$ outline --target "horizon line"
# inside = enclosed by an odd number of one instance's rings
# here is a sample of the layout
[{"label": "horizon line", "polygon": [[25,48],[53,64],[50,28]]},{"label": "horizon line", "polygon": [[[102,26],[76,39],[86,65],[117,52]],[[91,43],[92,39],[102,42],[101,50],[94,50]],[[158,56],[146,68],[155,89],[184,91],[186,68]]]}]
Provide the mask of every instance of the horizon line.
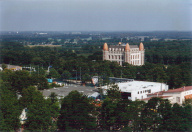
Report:
[{"label": "horizon line", "polygon": [[5,31],[0,31],[1,32],[192,32],[192,30],[155,30],[141,31],[143,30],[139,31],[135,30],[130,31],[126,30],[97,30],[99,31],[95,30],[83,30],[85,31],[81,30],[65,30],[67,31],[63,30],[19,30],[21,31],[17,30],[9,30]]}]

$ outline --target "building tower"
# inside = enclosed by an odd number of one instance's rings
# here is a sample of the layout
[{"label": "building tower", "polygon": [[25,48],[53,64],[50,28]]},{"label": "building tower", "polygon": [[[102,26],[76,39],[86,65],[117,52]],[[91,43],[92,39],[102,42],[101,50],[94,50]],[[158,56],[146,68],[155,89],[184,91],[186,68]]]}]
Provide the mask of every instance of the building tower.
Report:
[{"label": "building tower", "polygon": [[130,47],[128,43],[127,43],[125,47],[125,62],[130,63]]},{"label": "building tower", "polygon": [[141,62],[141,65],[144,65],[144,46],[142,42],[141,42],[139,47],[140,55],[141,53],[140,57],[142,58],[140,58]]},{"label": "building tower", "polygon": [[108,52],[108,47],[107,43],[104,43],[103,50],[103,60],[108,60],[109,59],[108,54],[109,50]]}]

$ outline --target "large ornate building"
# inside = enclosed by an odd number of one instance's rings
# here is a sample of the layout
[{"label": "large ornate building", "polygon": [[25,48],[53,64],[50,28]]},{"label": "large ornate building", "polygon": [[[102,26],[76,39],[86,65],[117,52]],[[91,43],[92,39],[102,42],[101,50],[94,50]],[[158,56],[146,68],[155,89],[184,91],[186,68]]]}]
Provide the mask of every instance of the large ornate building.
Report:
[{"label": "large ornate building", "polygon": [[111,45],[108,47],[107,43],[104,43],[103,50],[103,60],[107,60],[111,61],[116,62],[121,65],[125,62],[130,63],[128,64],[136,65],[141,66],[139,65],[144,65],[144,55],[145,51],[144,46],[142,42],[140,43],[139,47],[136,45],[129,45],[128,43],[126,44],[121,44],[121,42],[117,45]]}]

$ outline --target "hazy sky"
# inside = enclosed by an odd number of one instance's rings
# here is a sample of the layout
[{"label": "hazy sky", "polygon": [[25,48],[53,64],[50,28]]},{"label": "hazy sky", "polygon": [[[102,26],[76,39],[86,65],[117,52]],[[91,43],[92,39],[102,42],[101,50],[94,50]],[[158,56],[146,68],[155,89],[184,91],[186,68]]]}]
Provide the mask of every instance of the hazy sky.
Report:
[{"label": "hazy sky", "polygon": [[0,0],[0,31],[160,31],[164,30],[168,31],[172,30],[183,31],[192,31],[192,0]]}]

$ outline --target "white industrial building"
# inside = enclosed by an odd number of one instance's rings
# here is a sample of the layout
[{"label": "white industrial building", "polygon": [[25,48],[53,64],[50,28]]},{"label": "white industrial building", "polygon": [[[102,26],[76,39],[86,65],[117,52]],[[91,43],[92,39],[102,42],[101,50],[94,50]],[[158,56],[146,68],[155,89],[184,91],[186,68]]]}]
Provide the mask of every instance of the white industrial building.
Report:
[{"label": "white industrial building", "polygon": [[[167,91],[168,89],[168,85],[167,85],[163,83],[155,82],[139,81],[131,81],[132,82],[115,83],[118,85],[119,89],[120,90],[122,94],[122,98],[126,99],[130,99],[130,100],[134,101],[138,99],[142,99],[147,98],[147,95],[151,93],[155,93],[161,91]],[[104,89],[104,94],[106,94],[108,88],[112,87],[108,85],[109,86],[103,86],[102,89]]]}]

